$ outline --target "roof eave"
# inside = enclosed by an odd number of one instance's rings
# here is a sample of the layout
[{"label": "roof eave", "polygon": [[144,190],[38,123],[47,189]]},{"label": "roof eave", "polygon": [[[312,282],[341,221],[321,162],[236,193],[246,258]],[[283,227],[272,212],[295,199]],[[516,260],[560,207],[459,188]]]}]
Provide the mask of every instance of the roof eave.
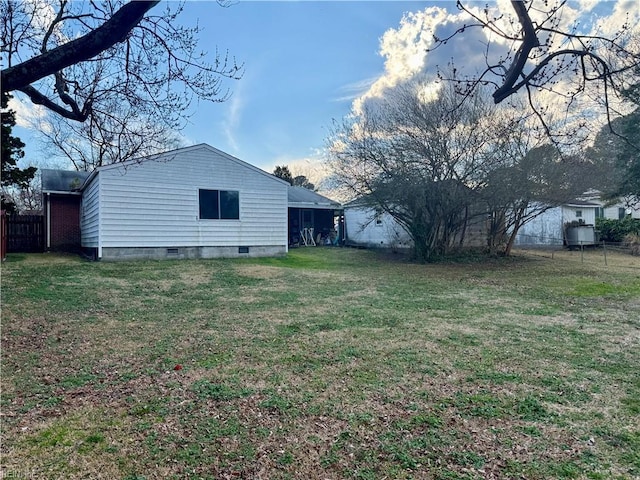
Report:
[{"label": "roof eave", "polygon": [[82,192],[78,190],[70,191],[49,190],[42,189],[42,193],[53,194],[75,195],[78,196],[78,195],[82,195]]}]

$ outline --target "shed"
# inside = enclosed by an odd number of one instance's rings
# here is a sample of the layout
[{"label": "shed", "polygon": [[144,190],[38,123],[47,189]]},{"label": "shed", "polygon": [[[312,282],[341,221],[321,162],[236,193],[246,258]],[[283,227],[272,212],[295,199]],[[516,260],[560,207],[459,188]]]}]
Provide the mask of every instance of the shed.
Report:
[{"label": "shed", "polygon": [[93,258],[109,260],[147,258],[198,258],[284,255],[287,251],[287,199],[288,183],[251,165],[206,144],[200,144],[153,156],[98,168],[92,172],[83,185],[80,218],[83,250]]},{"label": "shed", "polygon": [[68,171],[49,169],[41,169],[41,175],[45,230],[45,237],[44,241],[46,250],[61,251],[79,251],[81,237],[80,222],[81,187],[89,175],[89,172]]},{"label": "shed", "polygon": [[336,231],[336,224],[341,224],[342,220],[343,209],[341,204],[307,188],[296,186],[290,186],[288,190],[288,214],[289,236],[289,245],[314,245],[318,243],[333,242],[339,237]]}]

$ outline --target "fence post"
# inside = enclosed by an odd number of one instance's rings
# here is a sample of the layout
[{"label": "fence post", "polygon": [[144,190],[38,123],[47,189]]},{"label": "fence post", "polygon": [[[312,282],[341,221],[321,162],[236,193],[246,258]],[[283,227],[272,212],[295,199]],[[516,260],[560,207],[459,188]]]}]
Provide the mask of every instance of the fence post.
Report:
[{"label": "fence post", "polygon": [[607,255],[606,244],[605,240],[602,241],[603,245],[604,258],[605,266],[609,265],[608,264],[607,261]]},{"label": "fence post", "polygon": [[582,241],[580,241],[581,259],[581,263],[584,263],[584,246]]}]

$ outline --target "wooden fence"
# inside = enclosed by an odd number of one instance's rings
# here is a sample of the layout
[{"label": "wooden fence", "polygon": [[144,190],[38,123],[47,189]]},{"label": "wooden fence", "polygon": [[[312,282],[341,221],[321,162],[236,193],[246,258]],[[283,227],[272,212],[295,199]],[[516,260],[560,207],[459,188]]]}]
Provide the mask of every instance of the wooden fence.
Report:
[{"label": "wooden fence", "polygon": [[8,243],[7,232],[7,217],[5,211],[1,209],[0,214],[0,260],[5,260],[6,256]]},{"label": "wooden fence", "polygon": [[13,215],[7,217],[7,228],[6,232],[7,244],[7,250],[10,254],[19,252],[28,253],[43,252],[45,245],[44,218],[42,215]]}]

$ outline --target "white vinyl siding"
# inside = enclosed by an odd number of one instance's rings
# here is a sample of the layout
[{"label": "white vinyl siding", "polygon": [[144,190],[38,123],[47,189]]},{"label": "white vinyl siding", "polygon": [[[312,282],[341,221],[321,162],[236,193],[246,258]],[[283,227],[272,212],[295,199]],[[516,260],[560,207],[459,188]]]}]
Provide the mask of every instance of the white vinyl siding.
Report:
[{"label": "white vinyl siding", "polygon": [[410,248],[413,244],[409,235],[403,227],[395,221],[393,217],[387,213],[377,211],[373,208],[363,207],[351,207],[344,210],[347,241],[349,245],[384,248]]},{"label": "white vinyl siding", "polygon": [[563,228],[562,207],[554,207],[528,221],[520,227],[516,236],[515,244],[520,246],[535,245],[563,245]]},{"label": "white vinyl siding", "polygon": [[[207,146],[198,146],[171,152],[156,160],[146,160],[140,163],[103,169],[98,173],[101,182],[100,211],[100,247],[194,247],[287,246],[287,185],[262,171]],[[211,221],[199,219],[199,189],[239,191],[240,219]]]},{"label": "white vinyl siding", "polygon": [[99,178],[95,177],[89,186],[84,190],[81,202],[80,222],[81,232],[81,243],[82,247],[93,248],[97,248],[99,244]]},{"label": "white vinyl siding", "polygon": [[596,211],[596,206],[563,206],[563,222],[565,223],[575,221],[581,221],[587,225],[595,225]]}]

